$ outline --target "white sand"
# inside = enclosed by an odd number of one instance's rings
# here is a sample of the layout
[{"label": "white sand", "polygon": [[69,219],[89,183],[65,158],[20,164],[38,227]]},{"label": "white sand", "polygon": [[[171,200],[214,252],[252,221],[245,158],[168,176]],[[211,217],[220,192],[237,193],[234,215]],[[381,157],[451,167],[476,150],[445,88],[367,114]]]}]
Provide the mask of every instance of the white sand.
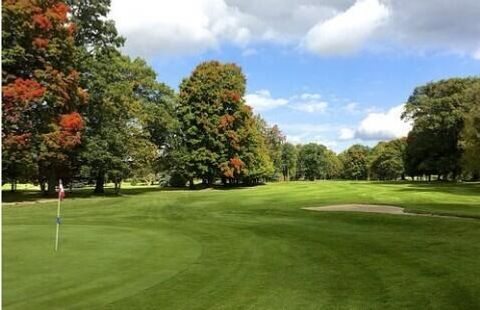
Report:
[{"label": "white sand", "polygon": [[310,207],[302,208],[307,210],[322,211],[348,212],[362,212],[374,213],[397,214],[413,214],[411,213],[405,213],[403,208],[399,207],[384,205],[359,204],[358,204],[344,204],[340,205],[336,205],[317,207]]},{"label": "white sand", "polygon": [[375,213],[390,214],[399,215],[422,216],[435,217],[450,218],[467,219],[464,217],[460,217],[445,215],[426,214],[414,213],[405,212],[404,208],[394,206],[384,205],[360,204],[343,204],[339,205],[335,205],[315,207],[306,207],[302,209],[309,210],[325,212],[356,212]]}]

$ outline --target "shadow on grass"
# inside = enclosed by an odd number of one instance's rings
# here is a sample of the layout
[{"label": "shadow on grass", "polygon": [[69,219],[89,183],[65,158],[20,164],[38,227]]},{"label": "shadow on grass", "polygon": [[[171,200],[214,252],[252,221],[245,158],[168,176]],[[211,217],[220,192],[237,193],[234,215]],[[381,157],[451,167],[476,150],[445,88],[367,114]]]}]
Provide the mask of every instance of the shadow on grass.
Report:
[{"label": "shadow on grass", "polygon": [[[88,188],[77,188],[70,191],[66,190],[66,198],[80,198],[103,197],[118,197],[130,195],[136,195],[162,190],[161,188],[149,187],[130,188],[122,189],[119,194],[116,194],[113,188],[105,188],[105,192],[100,194],[93,192],[93,188],[86,187]],[[2,203],[29,202],[33,202],[45,200],[54,200],[58,197],[56,194],[52,195],[47,195],[43,194],[40,190],[17,190],[16,192],[2,191]]]},{"label": "shadow on grass", "polygon": [[415,183],[411,183],[406,187],[397,189],[402,192],[426,192],[430,193],[434,192],[445,193],[467,196],[480,196],[480,183],[438,183],[421,183],[419,184]]},{"label": "shadow on grass", "polygon": [[[208,187],[202,184],[196,184],[193,189],[186,187],[132,187],[122,188],[119,194],[115,193],[114,188],[110,188],[106,187],[104,193],[94,193],[92,187],[78,188],[66,192],[66,198],[80,198],[103,197],[117,197],[139,195],[152,192],[158,192],[163,191],[167,192],[174,191],[193,191],[191,192],[207,190],[240,190],[254,187],[256,186],[235,185],[215,185]],[[44,200],[52,200],[56,199],[57,195],[45,195],[39,190],[22,190],[20,189],[15,192],[11,192],[7,190],[2,190],[2,203],[38,202]],[[257,186],[264,185],[266,184],[258,184]]]}]

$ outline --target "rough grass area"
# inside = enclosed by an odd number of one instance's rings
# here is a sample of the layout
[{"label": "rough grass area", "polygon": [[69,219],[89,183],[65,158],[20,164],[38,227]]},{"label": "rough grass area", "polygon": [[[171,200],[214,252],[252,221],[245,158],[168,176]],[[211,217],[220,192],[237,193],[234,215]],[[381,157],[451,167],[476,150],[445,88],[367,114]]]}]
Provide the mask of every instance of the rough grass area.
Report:
[{"label": "rough grass area", "polygon": [[[471,218],[480,218],[480,184],[450,184],[340,182],[294,182],[228,190],[164,191],[149,188],[127,189],[122,196],[94,197],[83,191],[64,201],[60,251],[53,253],[56,202],[3,206],[3,308],[8,309],[403,309],[480,309],[480,220]],[[369,213],[329,212],[309,212],[300,208],[355,203],[403,206],[407,211],[466,216],[470,219],[405,216]],[[4,201],[34,200],[35,193],[10,195],[4,191]]]}]

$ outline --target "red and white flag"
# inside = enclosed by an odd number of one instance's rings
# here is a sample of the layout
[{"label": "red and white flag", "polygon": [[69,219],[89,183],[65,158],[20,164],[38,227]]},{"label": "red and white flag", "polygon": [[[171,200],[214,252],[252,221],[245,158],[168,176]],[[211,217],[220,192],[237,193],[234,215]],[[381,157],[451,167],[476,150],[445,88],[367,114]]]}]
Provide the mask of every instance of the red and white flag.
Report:
[{"label": "red and white flag", "polygon": [[58,196],[59,200],[63,200],[65,196],[65,193],[63,185],[61,179],[59,182],[58,192]]}]

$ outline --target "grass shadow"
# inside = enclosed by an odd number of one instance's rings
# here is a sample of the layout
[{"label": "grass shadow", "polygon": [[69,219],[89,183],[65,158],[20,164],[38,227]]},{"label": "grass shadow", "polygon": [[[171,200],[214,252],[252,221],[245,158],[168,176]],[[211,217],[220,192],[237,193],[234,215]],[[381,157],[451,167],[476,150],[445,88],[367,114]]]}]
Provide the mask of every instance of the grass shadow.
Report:
[{"label": "grass shadow", "polygon": [[480,196],[480,183],[409,183],[407,187],[399,188],[398,191],[405,192],[424,192],[433,193],[431,192],[446,193],[467,196]]},{"label": "grass shadow", "polygon": [[[165,192],[184,191],[188,191],[219,190],[238,190],[250,188],[257,186],[264,185],[266,184],[259,184],[254,186],[238,185],[214,185],[209,187],[202,184],[196,184],[193,189],[186,187],[156,187],[152,186],[148,187],[132,187],[122,188],[118,194],[115,192],[114,188],[106,187],[104,193],[93,193],[93,187],[74,188],[76,189],[66,191],[66,198],[74,198],[76,199],[98,197],[117,197],[139,195],[152,192],[167,191]],[[52,195],[45,195],[39,190],[25,189],[21,189],[14,192],[7,190],[2,190],[2,203],[32,203],[44,200],[53,200],[57,197],[56,194]]]},{"label": "grass shadow", "polygon": [[[163,190],[162,188],[156,187],[149,187],[127,188],[121,190],[119,194],[116,194],[114,188],[105,188],[105,193],[94,193],[92,187],[87,187],[83,188],[76,188],[71,191],[67,190],[66,193],[66,198],[80,198],[103,197],[116,197],[136,195]],[[44,200],[52,200],[57,198],[57,194],[51,195],[45,195],[39,190],[32,190],[17,190],[16,192],[2,191],[2,203],[30,202],[34,202]]]}]

